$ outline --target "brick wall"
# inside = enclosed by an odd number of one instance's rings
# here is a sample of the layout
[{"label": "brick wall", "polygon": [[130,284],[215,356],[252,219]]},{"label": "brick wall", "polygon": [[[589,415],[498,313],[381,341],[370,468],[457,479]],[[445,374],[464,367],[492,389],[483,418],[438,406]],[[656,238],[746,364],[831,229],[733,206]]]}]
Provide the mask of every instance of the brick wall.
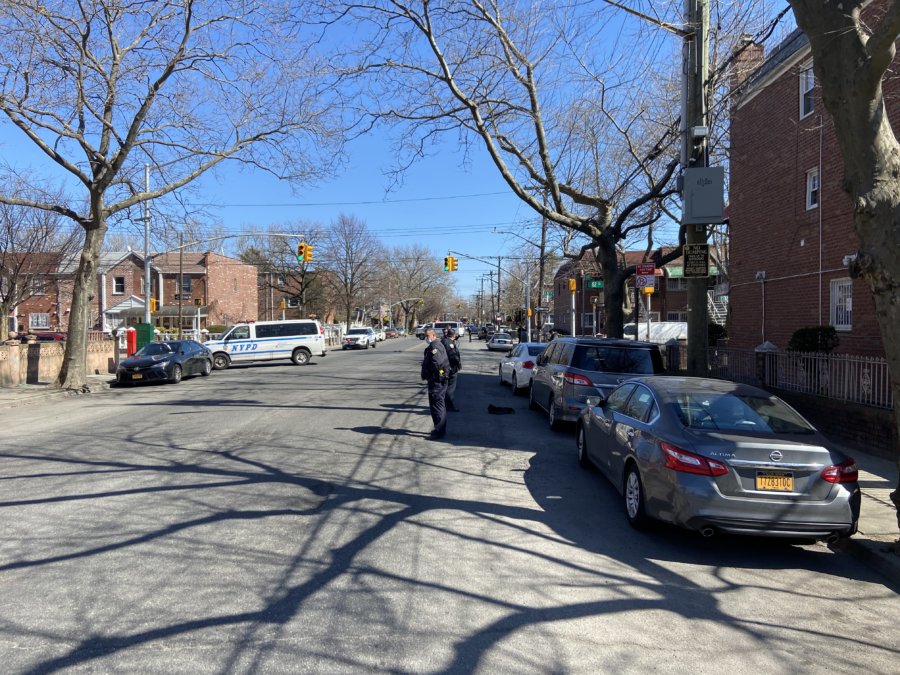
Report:
[{"label": "brick wall", "polygon": [[[752,348],[766,339],[784,350],[793,332],[800,327],[830,323],[830,281],[850,277],[842,259],[858,250],[850,199],[842,189],[843,167],[830,117],[826,114],[817,87],[814,93],[814,112],[800,120],[799,97],[800,69],[809,61],[800,57],[776,79],[734,108],[731,121],[730,244],[730,342],[733,347]],[[837,351],[866,355],[881,355],[883,350],[870,291],[864,281],[852,280],[852,331],[839,333],[841,344]],[[807,171],[819,167],[820,201],[818,208],[806,209]],[[894,81],[885,88],[888,100],[898,87]],[[765,283],[755,281],[756,272],[765,271]],[[890,112],[893,119],[900,113],[899,109]]]},{"label": "brick wall", "polygon": [[258,316],[257,277],[257,268],[219,254],[208,253],[205,258],[207,273],[207,286],[209,310],[208,324],[229,324],[246,320],[256,320]]}]

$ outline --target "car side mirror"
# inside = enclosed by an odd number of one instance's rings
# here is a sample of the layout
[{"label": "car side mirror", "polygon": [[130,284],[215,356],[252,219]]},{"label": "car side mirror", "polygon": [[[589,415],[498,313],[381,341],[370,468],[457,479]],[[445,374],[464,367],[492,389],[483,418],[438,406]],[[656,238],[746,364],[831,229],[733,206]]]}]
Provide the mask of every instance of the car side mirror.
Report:
[{"label": "car side mirror", "polygon": [[597,396],[588,396],[586,399],[586,405],[591,407],[595,407],[599,406],[602,407],[606,400],[601,397]]}]

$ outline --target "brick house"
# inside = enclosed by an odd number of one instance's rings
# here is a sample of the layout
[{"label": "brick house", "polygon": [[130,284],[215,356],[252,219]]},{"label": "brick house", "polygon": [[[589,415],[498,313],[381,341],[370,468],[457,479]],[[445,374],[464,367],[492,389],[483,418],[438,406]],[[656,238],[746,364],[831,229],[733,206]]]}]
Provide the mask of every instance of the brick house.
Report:
[{"label": "brick house", "polygon": [[[158,305],[150,317],[153,324],[162,328],[175,328],[181,315],[183,328],[190,329],[257,319],[257,277],[256,268],[229,257],[209,252],[201,253],[185,253],[181,262],[177,254],[166,254],[154,257],[151,263],[150,294]],[[135,251],[102,253],[98,266],[97,285],[91,309],[91,326],[107,332],[119,326],[140,323],[144,317],[144,258]],[[14,309],[17,327],[22,330],[67,330],[77,257],[70,257],[61,261],[54,273],[45,275],[43,294],[34,294]]]},{"label": "brick house", "polygon": [[[831,119],[824,109],[812,72],[810,51],[805,35],[798,29],[764,57],[762,46],[752,44],[740,55],[732,83],[736,92],[731,109],[730,246],[729,291],[731,307],[729,338],[731,347],[752,348],[767,340],[784,350],[795,330],[806,326],[831,325],[837,330],[840,342],[837,352],[874,356],[884,354],[870,290],[864,281],[851,278],[847,265],[858,248],[851,201],[841,187],[843,167]],[[884,82],[885,98],[889,105],[900,87],[895,77]],[[900,123],[900,106],[887,110],[893,125]]]},{"label": "brick house", "polygon": [[[566,262],[558,269],[554,277],[554,322],[556,326],[565,330],[570,330],[572,315],[572,304],[568,284],[570,277],[576,280],[575,304],[576,333],[589,334],[604,331],[604,292],[595,281],[602,279],[602,270],[592,254],[588,253],[579,261]],[[652,321],[687,321],[687,289],[681,259],[679,258],[657,269],[656,288],[650,298],[650,317]],[[633,304],[635,279],[632,275],[626,282],[626,308],[625,323],[633,322]],[[619,262],[626,267],[636,265],[644,261],[646,254],[645,250],[624,252],[624,259]],[[725,321],[725,308],[718,301],[710,308],[710,320]],[[650,253],[649,263],[672,250],[671,248],[662,248]],[[719,280],[716,268],[712,265],[710,281],[711,289]],[[642,320],[646,319],[646,311],[643,301],[640,313]],[[598,328],[594,330],[595,303]]]},{"label": "brick house", "polygon": [[333,291],[328,281],[329,272],[322,270],[311,270],[306,273],[306,287],[305,292],[297,274],[276,270],[267,270],[258,268],[257,285],[259,316],[260,320],[316,318],[323,323],[334,323],[336,318],[336,304]]}]

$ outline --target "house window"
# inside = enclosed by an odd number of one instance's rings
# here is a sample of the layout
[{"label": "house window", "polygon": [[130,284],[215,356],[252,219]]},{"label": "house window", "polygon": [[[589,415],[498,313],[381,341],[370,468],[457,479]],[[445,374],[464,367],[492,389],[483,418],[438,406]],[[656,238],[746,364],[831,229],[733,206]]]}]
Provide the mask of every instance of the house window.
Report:
[{"label": "house window", "polygon": [[680,322],[687,322],[687,311],[677,311],[675,312],[667,312],[667,321]]},{"label": "house window", "polygon": [[182,275],[181,292],[187,294],[192,294],[192,281],[190,276]]},{"label": "house window", "polygon": [[799,93],[800,99],[800,117],[801,119],[811,114],[814,110],[813,90],[815,83],[812,64],[809,64],[800,69]]},{"label": "house window", "polygon": [[31,294],[34,296],[45,295],[45,278],[42,276],[33,276],[31,279]]},{"label": "house window", "polygon": [[830,323],[837,331],[850,331],[852,327],[852,279],[848,278],[831,280],[830,285]]},{"label": "house window", "polygon": [[292,308],[298,308],[300,303],[299,298],[295,296],[296,297],[287,297],[286,300],[287,307]]},{"label": "house window", "polygon": [[47,313],[29,313],[29,329],[50,329],[50,315]]},{"label": "house window", "polygon": [[807,172],[806,177],[806,206],[807,210],[817,208],[819,204],[819,188],[820,188],[818,167]]},{"label": "house window", "polygon": [[113,284],[113,294],[120,295],[125,293],[125,276],[118,276],[114,277]]},{"label": "house window", "polygon": [[666,291],[686,291],[687,285],[687,280],[683,277],[666,277]]},{"label": "house window", "polygon": [[277,285],[282,287],[286,285],[286,279],[284,274],[279,274],[277,277]]},{"label": "house window", "polygon": [[593,313],[582,313],[582,327],[588,329],[593,329]]}]

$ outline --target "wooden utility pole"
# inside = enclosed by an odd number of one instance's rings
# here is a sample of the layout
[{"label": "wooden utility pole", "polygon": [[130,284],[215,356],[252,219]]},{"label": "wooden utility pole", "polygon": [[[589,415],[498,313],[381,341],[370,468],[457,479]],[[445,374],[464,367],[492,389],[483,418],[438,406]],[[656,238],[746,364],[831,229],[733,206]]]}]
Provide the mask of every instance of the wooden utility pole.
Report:
[{"label": "wooden utility pole", "polygon": [[[708,35],[709,7],[706,0],[686,0],[685,27],[688,31],[683,44],[682,150],[681,162],[682,169],[708,166],[707,140],[708,132],[706,86],[708,67]],[[694,376],[706,376],[708,372],[707,352],[708,334],[708,281],[706,277],[687,277],[688,329],[687,352],[687,374]],[[686,244],[708,244],[708,226],[704,224],[687,224],[686,229]]]}]

